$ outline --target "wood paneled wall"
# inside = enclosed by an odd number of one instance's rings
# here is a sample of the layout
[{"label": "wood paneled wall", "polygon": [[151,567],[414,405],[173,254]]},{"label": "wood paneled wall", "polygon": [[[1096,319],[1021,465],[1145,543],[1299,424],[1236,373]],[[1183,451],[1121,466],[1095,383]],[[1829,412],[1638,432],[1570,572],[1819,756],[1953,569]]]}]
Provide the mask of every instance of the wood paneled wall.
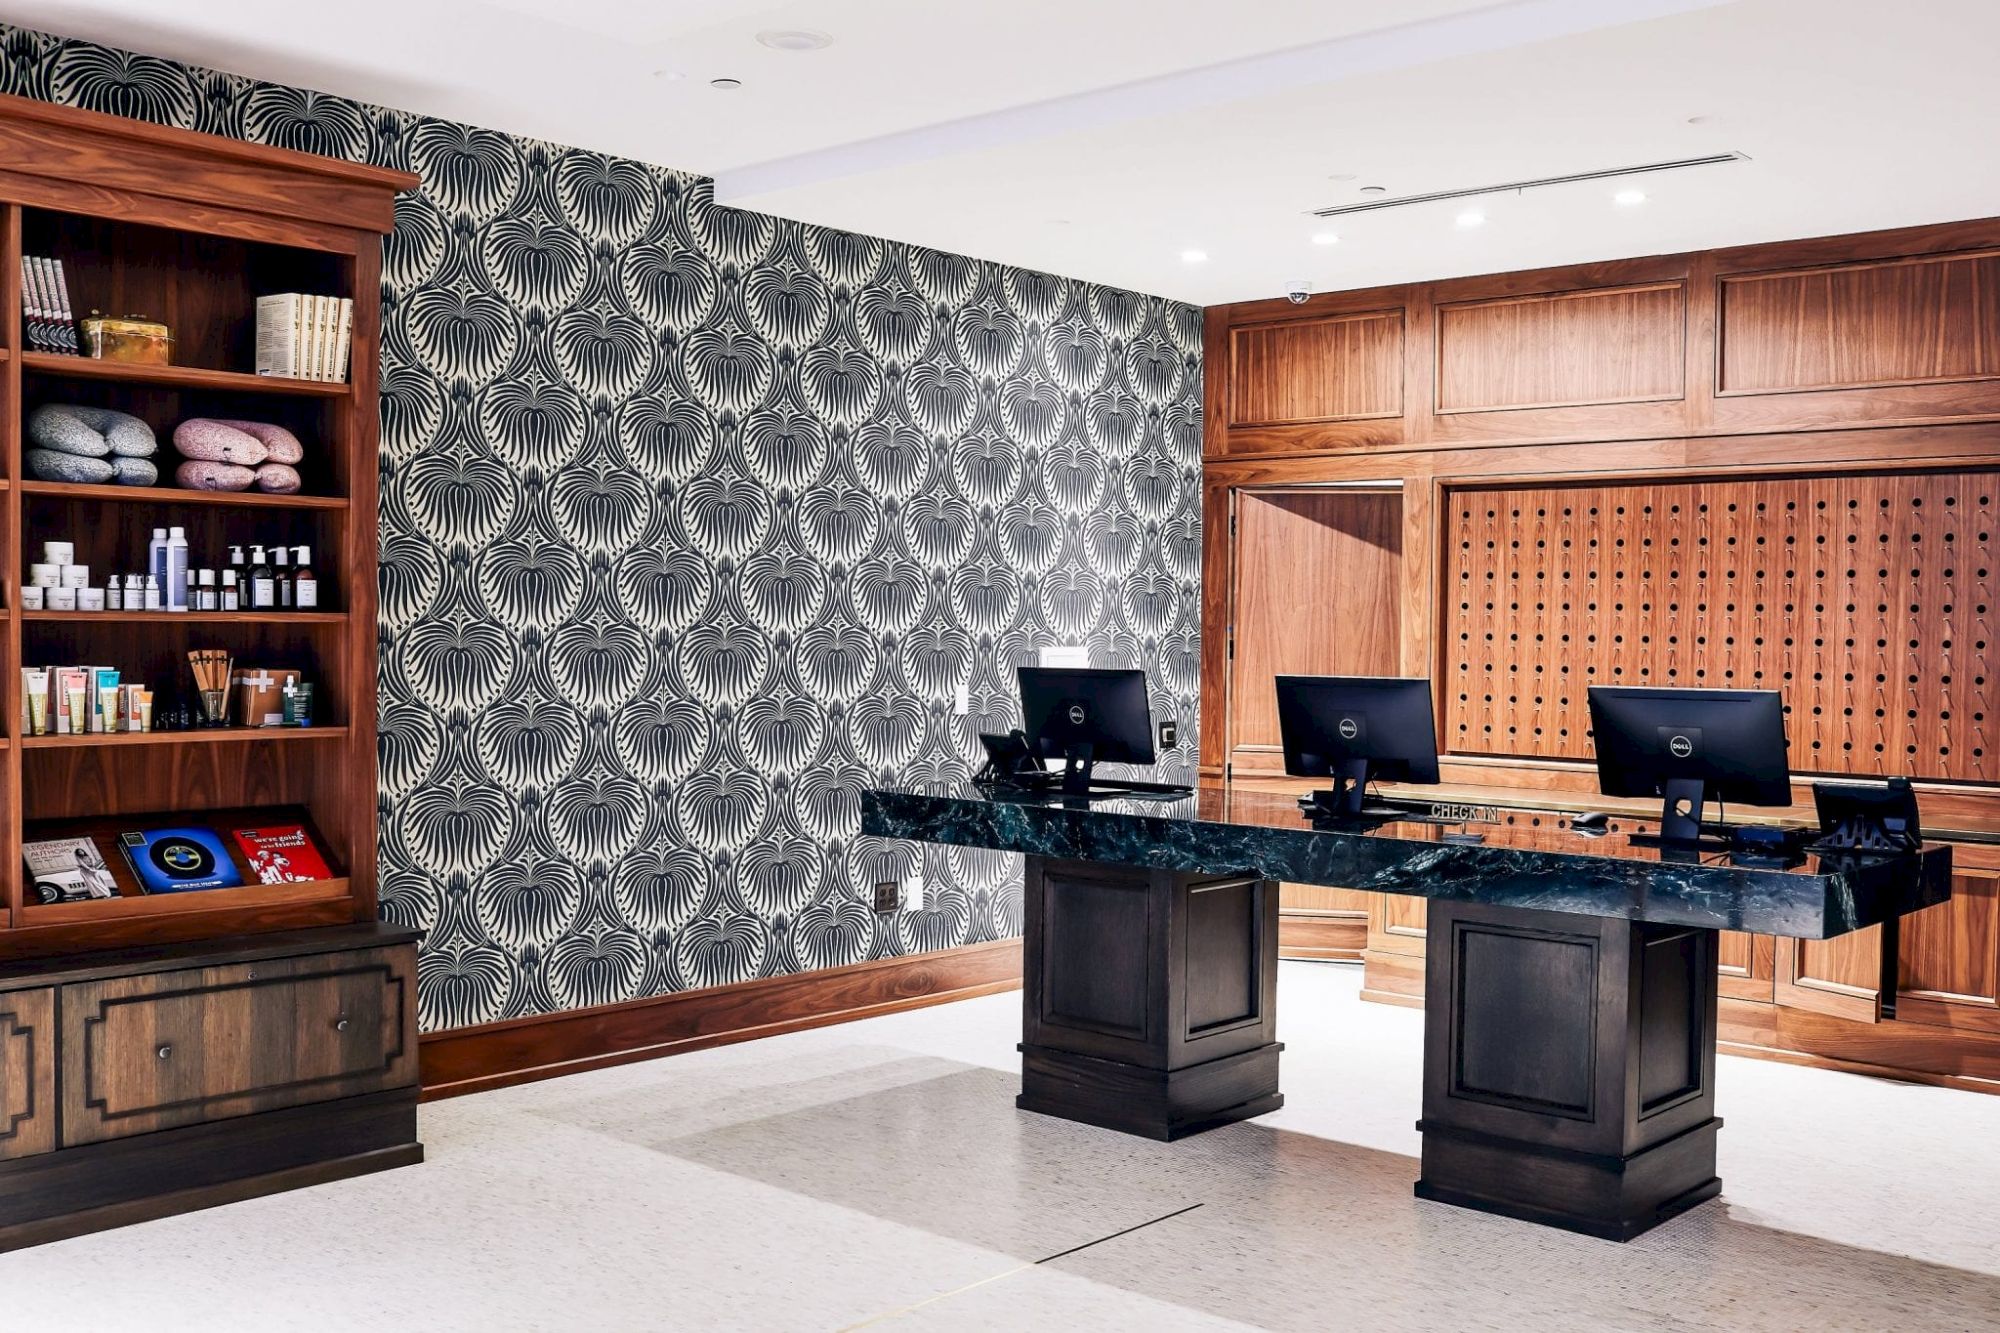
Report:
[{"label": "wood paneled wall", "polygon": [[[2000,219],[1321,295],[1208,310],[1202,762],[1217,777],[1267,742],[1239,700],[1295,633],[1315,647],[1393,603],[1396,670],[1437,682],[1442,768],[1448,783],[1589,802],[1595,790],[1584,698],[1590,683],[1766,686],[1784,691],[1797,773],[1915,776],[1931,828],[2000,834],[2000,737],[1994,734],[1994,529],[2000,514]],[[1962,844],[1957,898],[1906,923],[1897,955],[1885,966],[1878,932],[1811,947],[1743,937],[1725,940],[1725,1019],[1739,1042],[1943,1077],[2000,1078],[2000,848]],[[1374,484],[1401,494],[1398,560],[1284,565],[1290,600],[1242,583],[1270,558],[1248,559],[1230,524],[1274,493],[1331,484]],[[1422,950],[1386,901],[1370,921],[1370,994],[1415,992]]]}]

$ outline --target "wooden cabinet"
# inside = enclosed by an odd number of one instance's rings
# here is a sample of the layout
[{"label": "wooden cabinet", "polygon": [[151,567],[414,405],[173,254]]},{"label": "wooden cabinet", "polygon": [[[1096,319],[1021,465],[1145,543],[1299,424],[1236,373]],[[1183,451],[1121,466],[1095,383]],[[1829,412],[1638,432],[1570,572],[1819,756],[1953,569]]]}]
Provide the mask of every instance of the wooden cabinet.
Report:
[{"label": "wooden cabinet", "polygon": [[55,1008],[53,989],[39,988],[0,995],[0,1159],[26,1157],[51,1151],[56,1143]]},{"label": "wooden cabinet", "polygon": [[63,1142],[67,1146],[413,1084],[416,1052],[412,984],[405,951],[379,949],[115,978],[63,988]]},{"label": "wooden cabinet", "polygon": [[107,953],[0,968],[0,1249],[421,1160],[416,1128],[415,932],[379,925],[357,925]]}]

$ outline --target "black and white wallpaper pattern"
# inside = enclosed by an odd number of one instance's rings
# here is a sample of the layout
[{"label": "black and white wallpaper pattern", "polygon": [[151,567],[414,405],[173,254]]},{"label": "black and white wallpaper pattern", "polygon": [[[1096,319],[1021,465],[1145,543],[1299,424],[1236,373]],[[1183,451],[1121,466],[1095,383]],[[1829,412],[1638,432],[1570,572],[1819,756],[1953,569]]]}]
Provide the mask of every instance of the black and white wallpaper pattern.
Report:
[{"label": "black and white wallpaper pattern", "polygon": [[[380,815],[384,915],[427,928],[418,989],[426,1028],[463,1025],[1006,937],[1020,930],[1019,866],[1010,857],[858,838],[858,791],[871,782],[949,783],[968,774],[979,733],[1017,722],[1012,669],[1052,644],[1088,644],[1092,663],[1145,666],[1157,716],[1177,719],[1181,740],[1159,771],[1185,775],[1195,754],[1200,536],[1200,311],[1184,304],[714,205],[707,181],[678,172],[0,25],[0,91],[417,172],[425,188],[402,202],[385,254],[382,401]],[[877,917],[867,886],[913,876],[925,885],[922,909]]]}]

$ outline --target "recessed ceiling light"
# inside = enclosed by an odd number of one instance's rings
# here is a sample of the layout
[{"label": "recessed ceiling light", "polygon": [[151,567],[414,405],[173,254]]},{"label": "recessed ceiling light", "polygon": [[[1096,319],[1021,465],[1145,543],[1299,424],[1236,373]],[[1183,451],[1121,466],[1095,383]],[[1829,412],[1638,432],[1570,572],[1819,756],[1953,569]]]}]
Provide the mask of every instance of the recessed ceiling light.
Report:
[{"label": "recessed ceiling light", "polygon": [[684,81],[687,76],[683,70],[669,68],[664,68],[653,71],[653,77],[672,82]]},{"label": "recessed ceiling light", "polygon": [[1613,197],[1615,203],[1621,206],[1633,206],[1646,202],[1647,196],[1644,191],[1634,188],[1626,188],[1616,192]]},{"label": "recessed ceiling light", "polygon": [[1335,232],[1319,232],[1312,235],[1311,240],[1315,245],[1328,246],[1337,244],[1340,238]]},{"label": "recessed ceiling light", "polygon": [[1709,115],[1705,114],[1700,114],[1688,117],[1686,123],[1690,125],[1698,126],[1707,124],[1711,122],[1713,118]]},{"label": "recessed ceiling light", "polygon": [[772,49],[790,52],[807,52],[823,49],[832,44],[833,38],[828,34],[814,30],[767,30],[757,33],[756,40],[761,44]]},{"label": "recessed ceiling light", "polygon": [[1386,187],[1381,185],[1365,185],[1358,188],[1359,192],[1364,194],[1377,195],[1386,193]]},{"label": "recessed ceiling light", "polygon": [[1330,174],[1327,178],[1331,181],[1338,182],[1348,182],[1356,179],[1355,173],[1347,172]]},{"label": "recessed ceiling light", "polygon": [[734,90],[742,87],[742,81],[736,78],[724,77],[710,79],[710,87],[720,90]]},{"label": "recessed ceiling light", "polygon": [[1476,228],[1484,225],[1487,220],[1486,215],[1482,212],[1474,210],[1459,213],[1455,220],[1458,227],[1466,229]]},{"label": "recessed ceiling light", "polygon": [[1198,249],[1187,249],[1181,252],[1181,260],[1185,263],[1194,264],[1205,263],[1209,258],[1205,251]]}]

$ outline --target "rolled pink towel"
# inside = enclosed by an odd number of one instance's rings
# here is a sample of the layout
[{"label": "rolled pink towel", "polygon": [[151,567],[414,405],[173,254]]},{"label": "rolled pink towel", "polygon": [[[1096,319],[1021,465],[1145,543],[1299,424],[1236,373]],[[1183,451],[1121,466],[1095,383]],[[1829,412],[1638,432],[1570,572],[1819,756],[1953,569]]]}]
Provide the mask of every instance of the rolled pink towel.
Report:
[{"label": "rolled pink towel", "polygon": [[215,491],[240,491],[248,489],[257,479],[257,472],[251,468],[231,463],[199,459],[192,459],[180,463],[175,474],[177,482],[182,488]]},{"label": "rolled pink towel", "polygon": [[225,419],[216,419],[220,425],[231,427],[251,436],[264,445],[267,451],[266,461],[283,464],[296,464],[303,460],[304,448],[298,438],[285,427],[272,423]]},{"label": "rolled pink towel", "polygon": [[256,485],[260,491],[277,494],[293,494],[301,488],[302,482],[300,475],[292,466],[278,462],[268,462],[255,469]]},{"label": "rolled pink towel", "polygon": [[175,429],[173,439],[176,448],[184,457],[193,460],[251,466],[265,462],[270,452],[265,443],[236,424],[208,418],[194,418],[182,422]]}]

